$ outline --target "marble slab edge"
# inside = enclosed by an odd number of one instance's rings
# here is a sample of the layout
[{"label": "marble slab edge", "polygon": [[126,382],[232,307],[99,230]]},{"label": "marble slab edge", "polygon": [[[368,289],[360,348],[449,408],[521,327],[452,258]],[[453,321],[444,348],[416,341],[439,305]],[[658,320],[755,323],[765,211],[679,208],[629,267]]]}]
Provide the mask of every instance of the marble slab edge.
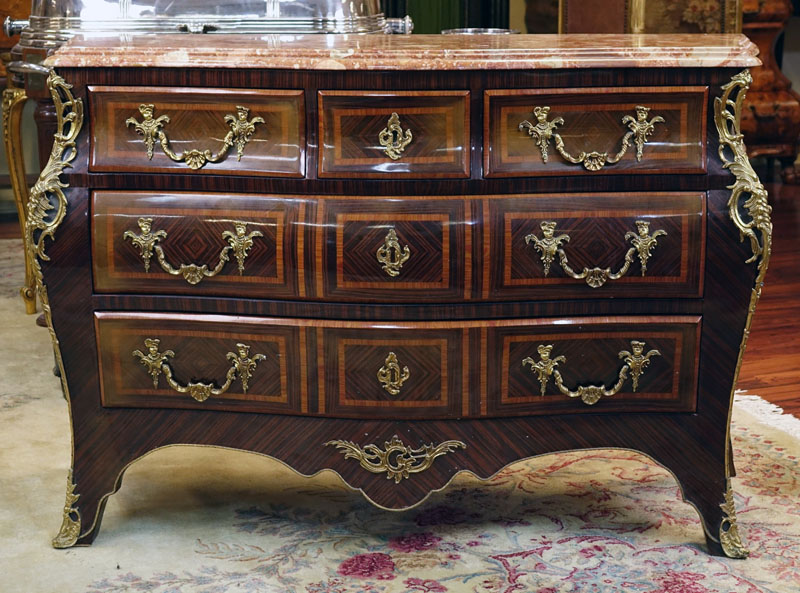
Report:
[{"label": "marble slab edge", "polygon": [[757,47],[743,35],[509,35],[505,36],[377,35],[370,36],[340,35],[162,35],[77,36],[47,58],[44,65],[52,67],[252,68],[322,70],[413,70],[558,69],[569,68],[752,67],[760,64]]}]

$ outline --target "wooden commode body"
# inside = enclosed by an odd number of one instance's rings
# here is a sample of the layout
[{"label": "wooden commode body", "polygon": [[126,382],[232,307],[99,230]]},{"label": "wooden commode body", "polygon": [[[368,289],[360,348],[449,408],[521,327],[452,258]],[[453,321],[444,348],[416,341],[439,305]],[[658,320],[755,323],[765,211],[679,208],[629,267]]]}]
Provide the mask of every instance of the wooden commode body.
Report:
[{"label": "wooden commode body", "polygon": [[223,35],[74,39],[46,62],[55,69],[49,81],[60,120],[53,154],[29,201],[28,246],[55,337],[72,416],[74,454],[58,547],[93,541],[105,503],[130,463],[155,448],[176,444],[222,446],[273,456],[305,475],[330,468],[381,508],[400,509],[415,505],[462,470],[487,478],[513,461],[557,451],[601,447],[638,449],[672,471],[701,515],[711,552],[743,557],[733,504],[729,414],[744,341],[769,257],[771,230],[766,193],[750,167],[738,129],[739,106],[748,85],[747,67],[758,63],[752,46],[743,36],[628,36],[388,37],[331,36],[272,38]]}]

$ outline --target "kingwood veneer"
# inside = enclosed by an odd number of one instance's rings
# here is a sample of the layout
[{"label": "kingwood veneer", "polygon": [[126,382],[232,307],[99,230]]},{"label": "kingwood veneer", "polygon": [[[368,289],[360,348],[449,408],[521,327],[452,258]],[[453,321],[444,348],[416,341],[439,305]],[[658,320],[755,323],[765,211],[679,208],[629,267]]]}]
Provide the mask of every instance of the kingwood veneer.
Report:
[{"label": "kingwood veneer", "polygon": [[[765,191],[749,165],[738,127],[742,99],[751,79],[741,68],[756,64],[751,45],[739,36],[642,39],[546,37],[472,38],[345,38],[257,39],[221,36],[211,53],[193,37],[76,40],[49,59],[58,72],[48,80],[60,120],[54,150],[29,203],[28,243],[72,412],[74,454],[58,547],[90,543],[97,535],[103,507],[129,464],[154,448],[183,443],[236,448],[274,456],[307,475],[329,467],[376,504],[393,510],[414,506],[465,469],[486,478],[517,459],[591,446],[638,449],[672,471],[701,515],[710,551],[740,557],[746,554],[737,529],[730,478],[734,475],[728,430],[732,396],[751,317],[770,254],[771,226]],[[153,42],[174,51],[148,53]]]}]

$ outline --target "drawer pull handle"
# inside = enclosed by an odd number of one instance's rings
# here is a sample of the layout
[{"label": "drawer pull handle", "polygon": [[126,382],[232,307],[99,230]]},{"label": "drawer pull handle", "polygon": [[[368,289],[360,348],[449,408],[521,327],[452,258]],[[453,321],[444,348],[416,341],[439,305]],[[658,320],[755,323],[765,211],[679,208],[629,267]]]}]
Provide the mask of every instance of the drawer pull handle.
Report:
[{"label": "drawer pull handle", "polygon": [[409,478],[410,474],[419,473],[428,469],[436,458],[451,452],[459,448],[466,449],[466,444],[460,441],[449,440],[435,446],[431,443],[415,449],[410,448],[402,442],[398,436],[394,435],[390,441],[385,442],[382,450],[378,445],[372,444],[362,447],[350,441],[336,440],[326,442],[323,446],[334,446],[342,452],[346,459],[354,459],[359,461],[361,467],[372,473],[378,474],[386,472],[388,479],[393,479],[397,485],[404,479]]},{"label": "drawer pull handle", "polygon": [[382,130],[379,134],[379,142],[387,156],[396,161],[400,159],[405,149],[413,140],[413,132],[409,129],[404,131],[400,122],[399,115],[395,112],[393,112],[387,123],[387,127]]},{"label": "drawer pull handle", "polygon": [[377,372],[377,378],[387,392],[394,396],[399,394],[402,386],[410,377],[410,372],[407,366],[400,367],[396,354],[391,351],[385,360],[384,364]]},{"label": "drawer pull handle", "polygon": [[663,230],[656,230],[651,236],[650,231],[650,223],[642,220],[636,220],[637,232],[628,231],[625,235],[625,239],[631,241],[633,246],[626,252],[624,264],[617,272],[612,273],[610,268],[584,268],[579,274],[569,266],[567,254],[560,244],[569,242],[570,238],[567,234],[555,235],[556,223],[551,221],[545,221],[540,224],[543,235],[541,239],[534,234],[530,234],[525,237],[526,244],[533,243],[536,250],[541,254],[540,258],[544,266],[544,275],[548,277],[552,263],[557,255],[562,268],[567,275],[575,279],[585,280],[588,285],[593,288],[600,288],[609,280],[616,280],[626,275],[633,261],[634,255],[638,255],[640,261],[642,278],[646,275],[648,261],[657,245],[657,238],[668,234]]},{"label": "drawer pull handle", "polygon": [[618,355],[625,363],[620,370],[618,376],[618,381],[610,388],[600,385],[578,386],[576,390],[571,390],[564,385],[562,376],[556,368],[559,363],[565,363],[567,359],[563,356],[551,357],[552,345],[539,345],[537,349],[540,358],[537,362],[530,357],[525,358],[522,362],[523,366],[530,365],[531,369],[536,375],[541,387],[541,396],[545,395],[546,388],[551,376],[554,378],[556,386],[564,394],[572,398],[580,397],[583,402],[588,405],[593,405],[603,397],[613,396],[621,390],[630,372],[633,385],[633,392],[637,391],[640,378],[649,364],[651,356],[661,356],[660,351],[653,349],[644,354],[645,342],[633,340],[631,344],[632,351],[622,350]]},{"label": "drawer pull handle", "polygon": [[231,129],[223,140],[223,146],[215,156],[210,149],[203,150],[191,149],[179,155],[172,150],[169,139],[162,127],[171,121],[168,115],[164,115],[154,118],[155,105],[151,104],[142,104],[138,107],[143,119],[140,123],[134,116],[125,120],[126,127],[133,126],[135,131],[143,137],[143,141],[146,147],[148,159],[152,161],[155,142],[158,141],[164,153],[172,160],[176,162],[185,162],[191,169],[196,170],[201,168],[208,162],[217,163],[225,159],[231,147],[236,146],[237,154],[237,161],[240,161],[245,147],[255,132],[256,124],[264,124],[265,120],[258,116],[248,120],[249,114],[249,109],[242,106],[236,106],[237,115],[226,114],[223,119]]},{"label": "drawer pull handle", "polygon": [[221,233],[222,238],[228,243],[220,252],[218,264],[210,271],[208,265],[182,264],[177,269],[168,262],[159,241],[167,238],[167,232],[163,230],[152,231],[153,218],[143,217],[137,220],[141,235],[129,230],[123,233],[123,239],[128,239],[139,251],[144,264],[145,273],[150,271],[150,261],[154,253],[161,268],[170,275],[181,276],[191,285],[196,285],[205,278],[213,277],[219,274],[229,260],[229,253],[233,251],[234,256],[237,260],[239,275],[243,275],[245,261],[254,242],[255,238],[264,236],[260,231],[254,231],[247,233],[247,222],[233,221],[234,231],[226,230]]},{"label": "drawer pull handle", "polygon": [[377,261],[382,264],[382,268],[390,277],[397,277],[400,273],[403,265],[410,257],[410,250],[408,245],[401,248],[395,229],[391,228],[385,237],[383,245],[380,246],[376,253]]},{"label": "drawer pull handle", "polygon": [[204,402],[212,395],[217,396],[224,394],[238,377],[241,381],[243,393],[247,393],[249,381],[259,362],[267,359],[263,354],[255,354],[252,358],[249,356],[250,346],[242,343],[236,343],[236,352],[228,352],[226,356],[231,363],[231,367],[227,372],[225,382],[219,387],[215,387],[213,383],[191,382],[184,386],[175,381],[172,370],[168,363],[175,354],[172,350],[159,351],[160,339],[146,338],[145,343],[147,355],[137,349],[133,351],[132,355],[138,357],[147,370],[153,381],[154,388],[158,388],[159,375],[163,372],[168,385],[175,391],[182,394],[187,394],[199,402]]},{"label": "drawer pull handle", "polygon": [[556,149],[563,158],[572,164],[582,164],[588,171],[597,171],[601,169],[607,164],[615,164],[624,156],[631,145],[631,139],[636,146],[636,159],[639,163],[643,157],[643,150],[649,136],[653,134],[656,123],[666,123],[662,116],[656,116],[648,121],[650,108],[643,106],[636,106],[636,117],[625,115],[622,119],[622,124],[627,125],[628,130],[623,137],[620,150],[614,155],[604,152],[593,151],[588,153],[582,151],[575,157],[565,149],[563,138],[555,129],[566,122],[560,116],[548,122],[549,113],[551,108],[547,106],[537,106],[532,110],[537,122],[536,125],[525,119],[518,126],[520,131],[527,131],[528,135],[533,138],[540,150],[543,162],[548,163],[548,154],[551,140],[554,140]]}]

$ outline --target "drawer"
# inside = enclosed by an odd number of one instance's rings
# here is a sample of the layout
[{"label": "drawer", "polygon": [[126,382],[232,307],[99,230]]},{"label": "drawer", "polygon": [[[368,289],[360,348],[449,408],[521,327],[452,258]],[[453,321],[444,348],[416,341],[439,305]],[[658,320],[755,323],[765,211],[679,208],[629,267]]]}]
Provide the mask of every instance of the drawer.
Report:
[{"label": "drawer", "polygon": [[320,153],[318,167],[319,177],[362,178],[410,177],[425,178],[468,178],[470,173],[469,91],[421,91],[385,93],[366,91],[319,91],[319,125]]},{"label": "drawer", "polygon": [[90,171],[106,172],[221,173],[236,175],[303,177],[305,173],[305,112],[303,91],[289,90],[213,89],[142,87],[116,87],[94,86],[89,88],[91,111],[91,136]]},{"label": "drawer", "polygon": [[297,232],[305,214],[306,203],[302,200],[241,194],[178,193],[95,191],[92,197],[92,236],[94,289],[98,292],[147,293],[296,298],[303,292],[302,265],[298,265],[298,250],[302,250],[302,234]]},{"label": "drawer", "polygon": [[355,418],[398,419],[472,418],[538,414],[575,414],[593,412],[693,412],[696,408],[700,318],[687,316],[552,318],[545,319],[439,322],[372,322],[244,317],[214,315],[96,312],[95,317],[103,406],[114,407],[192,408]]},{"label": "drawer", "polygon": [[490,90],[485,92],[484,168],[486,177],[598,174],[704,173],[706,169],[706,131],[707,87],[629,87],[625,88],[599,88]]},{"label": "drawer", "polygon": [[383,300],[389,302],[436,301],[461,300],[468,297],[472,268],[471,239],[469,201],[460,198],[440,199],[425,197],[412,197],[405,199],[391,199],[374,197],[320,200],[317,207],[317,292],[325,298],[347,301],[364,301]]},{"label": "drawer", "polygon": [[485,223],[484,232],[489,251],[483,297],[488,300],[614,297],[618,298],[687,297],[702,297],[705,254],[706,211],[704,194],[657,193],[617,194],[540,195],[510,198],[487,199],[483,202]]},{"label": "drawer", "polygon": [[612,317],[574,319],[544,320],[494,325],[481,331],[487,369],[482,372],[488,386],[485,413],[490,416],[597,411],[608,412],[694,412],[696,401],[701,321],[700,317]]},{"label": "drawer", "polygon": [[102,405],[108,407],[165,408],[249,411],[271,413],[302,413],[307,407],[303,368],[306,328],[257,320],[247,321],[240,318],[209,315],[118,313],[95,312],[95,326],[98,350]]}]

